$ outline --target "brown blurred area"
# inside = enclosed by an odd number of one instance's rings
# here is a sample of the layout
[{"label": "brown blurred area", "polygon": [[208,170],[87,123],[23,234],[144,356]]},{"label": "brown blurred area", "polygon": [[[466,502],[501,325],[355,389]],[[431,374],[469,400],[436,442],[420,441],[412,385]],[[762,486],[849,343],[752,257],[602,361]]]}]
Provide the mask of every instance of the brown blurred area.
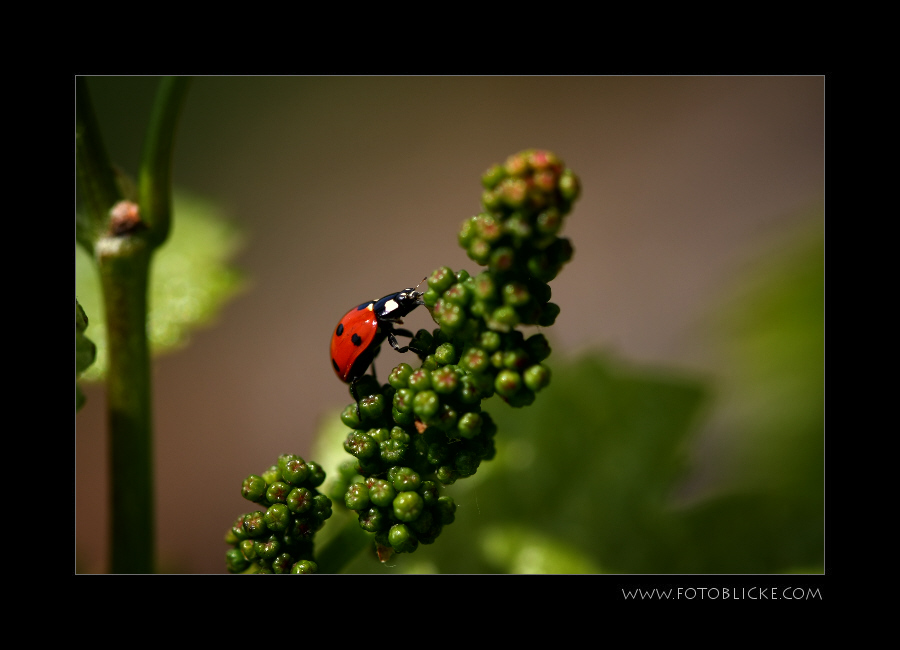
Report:
[{"label": "brown blurred area", "polygon": [[[246,233],[247,245],[234,263],[250,277],[250,288],[224,308],[215,326],[197,331],[187,349],[157,359],[154,375],[159,570],[169,572],[224,573],[224,534],[235,517],[248,509],[238,492],[242,477],[270,466],[280,453],[307,454],[319,422],[350,401],[347,390],[334,376],[326,355],[331,328],[350,306],[416,284],[439,265],[475,270],[455,241],[460,222],[479,211],[481,172],[519,150],[535,147],[553,150],[579,175],[584,190],[562,232],[573,241],[576,256],[551,285],[562,315],[546,334],[561,357],[589,349],[611,350],[624,359],[716,374],[697,329],[726,285],[758,249],[794,227],[800,214],[824,197],[824,78],[817,77],[198,77],[189,92],[176,142],[175,185],[220,203]],[[88,384],[86,407],[76,416],[76,571],[106,571],[108,513],[103,388]],[[154,77],[95,77],[88,81],[112,159],[133,174],[157,81]],[[435,326],[422,309],[406,321],[411,328]],[[394,352],[384,350],[380,365],[394,365]]]}]

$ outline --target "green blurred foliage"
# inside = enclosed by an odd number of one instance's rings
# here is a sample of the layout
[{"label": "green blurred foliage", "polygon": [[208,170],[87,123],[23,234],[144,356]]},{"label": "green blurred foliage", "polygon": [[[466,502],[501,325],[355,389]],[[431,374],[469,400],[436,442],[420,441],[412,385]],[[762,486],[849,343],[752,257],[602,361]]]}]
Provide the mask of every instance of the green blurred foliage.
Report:
[{"label": "green blurred foliage", "polygon": [[[743,430],[743,435],[734,437],[732,455],[742,460],[728,469],[744,485],[800,495],[813,500],[820,499],[824,477],[824,391],[825,301],[824,218],[821,206],[814,206],[799,227],[752,264],[712,322],[725,367],[720,400],[720,427]],[[765,467],[770,476],[762,476],[756,470]]]},{"label": "green blurred foliage", "polygon": [[754,257],[710,322],[710,334],[721,359],[722,372],[718,378],[716,406],[709,429],[717,434],[720,451],[716,489],[683,510],[685,526],[696,554],[689,567],[700,566],[709,571],[762,572],[824,572],[824,410],[825,308],[824,213],[822,205],[814,205],[798,220],[799,226],[759,256]]},{"label": "green blurred foliage", "polygon": [[[224,218],[220,208],[203,199],[177,192],[173,198],[173,226],[168,240],[155,254],[152,262],[148,320],[148,338],[153,353],[175,350],[186,344],[193,329],[211,322],[224,304],[245,286],[245,280],[239,272],[227,265],[242,245],[242,236],[235,225]],[[82,374],[82,379],[99,380],[104,376],[107,366],[105,315],[96,266],[84,249],[76,243],[75,252],[76,297],[87,313],[91,314],[91,337],[97,348],[96,361]]]},{"label": "green blurred foliage", "polygon": [[[532,406],[515,410],[497,401],[485,405],[498,424],[496,459],[483,464],[476,475],[445,489],[459,504],[455,521],[434,545],[420,547],[414,558],[395,557],[382,566],[371,552],[356,559],[347,572],[540,573],[823,573],[824,562],[824,243],[820,213],[811,220],[818,226],[756,262],[711,322],[710,345],[721,354],[724,372],[710,380],[630,364],[594,353],[571,361],[550,360],[553,381]],[[335,413],[315,450],[329,471],[347,458],[325,453],[339,448],[346,432]],[[692,480],[699,473],[716,477],[699,486]],[[700,446],[709,437],[718,438],[717,444]]]}]

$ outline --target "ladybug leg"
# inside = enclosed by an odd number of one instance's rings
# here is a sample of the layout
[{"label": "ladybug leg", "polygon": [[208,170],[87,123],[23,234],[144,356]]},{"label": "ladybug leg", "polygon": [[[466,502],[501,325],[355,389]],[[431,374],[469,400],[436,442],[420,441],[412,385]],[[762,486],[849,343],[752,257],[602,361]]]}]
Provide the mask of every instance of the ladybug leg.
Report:
[{"label": "ladybug leg", "polygon": [[388,332],[387,337],[392,348],[401,353],[405,353],[410,349],[409,346],[400,347],[396,339],[395,334],[398,334],[402,336],[407,336],[411,338],[414,336],[410,331],[403,329],[395,329]]},{"label": "ladybug leg", "polygon": [[356,386],[358,379],[356,379],[351,382],[350,387],[350,391],[351,395],[357,402],[359,401],[359,397],[357,394],[356,390]]},{"label": "ladybug leg", "polygon": [[350,385],[350,392],[355,402],[356,414],[358,420],[362,420],[361,415],[359,408],[359,403],[360,399],[356,391],[358,379],[355,379]]}]

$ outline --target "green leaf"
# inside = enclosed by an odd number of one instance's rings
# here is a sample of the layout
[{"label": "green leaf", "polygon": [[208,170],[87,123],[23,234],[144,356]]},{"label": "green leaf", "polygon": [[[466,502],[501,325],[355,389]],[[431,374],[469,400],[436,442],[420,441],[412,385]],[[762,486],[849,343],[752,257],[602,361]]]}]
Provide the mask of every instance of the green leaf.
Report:
[{"label": "green leaf", "polygon": [[505,573],[524,574],[594,574],[601,573],[600,568],[587,556],[559,540],[539,534],[533,530],[512,525],[487,528],[483,536],[481,546],[483,554],[488,561],[503,569]]},{"label": "green leaf", "polygon": [[824,562],[824,345],[825,309],[824,216],[821,204],[800,215],[798,227],[759,255],[734,284],[726,300],[711,322],[710,338],[721,359],[722,372],[712,430],[719,434],[705,436],[704,445],[718,450],[717,489],[679,511],[684,543],[681,568],[686,572],[719,572],[746,573],[790,571],[797,567],[822,567]]},{"label": "green leaf", "polygon": [[[720,418],[723,426],[741,431],[742,435],[734,438],[733,455],[735,462],[728,470],[740,486],[759,486],[762,476],[766,485],[783,493],[801,490],[810,498],[821,498],[823,489],[824,473],[825,290],[824,217],[822,206],[813,206],[795,230],[760,255],[735,284],[729,297],[714,320],[717,348],[724,367]],[[772,475],[760,474],[761,467]]]},{"label": "green leaf", "polygon": [[651,367],[634,366],[608,357],[590,356],[563,365],[550,364],[554,379],[538,401],[526,410],[492,408],[497,427],[498,452],[482,485],[477,487],[477,504],[484,522],[512,521],[568,548],[607,571],[624,573],[663,572],[672,555],[672,532],[664,515],[673,489],[688,471],[687,444],[706,400],[705,386],[698,380]]},{"label": "green leaf", "polygon": [[[242,238],[236,226],[223,218],[220,209],[208,201],[178,192],[174,197],[174,218],[171,234],[165,245],[158,250],[152,262],[148,322],[148,336],[152,352],[160,353],[177,349],[185,344],[193,330],[212,321],[225,303],[246,285],[243,276],[226,264],[241,246]],[[105,320],[96,267],[89,255],[76,244],[76,298],[91,316],[91,335],[97,347],[97,361],[83,374],[82,379],[99,380],[105,375],[107,364]]]}]

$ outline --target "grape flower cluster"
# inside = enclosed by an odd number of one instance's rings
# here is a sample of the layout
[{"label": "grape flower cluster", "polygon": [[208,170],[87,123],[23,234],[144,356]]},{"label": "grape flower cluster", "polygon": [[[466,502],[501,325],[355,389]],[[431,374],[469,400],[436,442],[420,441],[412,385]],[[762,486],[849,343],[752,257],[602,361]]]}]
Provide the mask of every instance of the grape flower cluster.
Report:
[{"label": "grape flower cluster", "polygon": [[81,306],[76,299],[75,308],[75,356],[76,384],[75,397],[76,411],[80,409],[84,404],[86,398],[80,389],[77,382],[79,377],[94,361],[96,357],[96,344],[83,334],[88,325],[88,319]]},{"label": "grape flower cluster", "polygon": [[278,458],[278,462],[260,475],[250,475],[243,482],[241,492],[243,497],[265,508],[239,516],[225,536],[225,542],[232,546],[226,553],[226,566],[231,573],[315,573],[318,567],[313,560],[313,537],[332,513],[332,501],[317,490],[326,477],[320,465],[295,455],[284,454]]},{"label": "grape flower cluster", "polygon": [[570,240],[557,236],[580,191],[579,179],[551,151],[525,150],[490,168],[483,176],[482,212],[464,221],[457,239],[470,258],[486,269],[475,275],[441,266],[430,275],[423,301],[439,327],[432,332],[420,329],[409,344],[423,362],[417,369],[404,362],[394,367],[384,385],[368,374],[351,386],[352,403],[341,413],[342,422],[350,429],[343,448],[356,459],[342,467],[336,490],[343,495],[343,504],[357,514],[360,527],[374,535],[382,561],[393,553],[413,552],[420,543],[431,544],[456,515],[452,498],[440,495],[440,488],[474,474],[482,461],[494,458],[496,427],[489,414],[481,409],[482,401],[496,394],[513,407],[528,406],[550,381],[550,370],[543,364],[551,349],[541,332],[526,338],[517,325],[551,326],[559,313],[548,284],[573,255]]}]

